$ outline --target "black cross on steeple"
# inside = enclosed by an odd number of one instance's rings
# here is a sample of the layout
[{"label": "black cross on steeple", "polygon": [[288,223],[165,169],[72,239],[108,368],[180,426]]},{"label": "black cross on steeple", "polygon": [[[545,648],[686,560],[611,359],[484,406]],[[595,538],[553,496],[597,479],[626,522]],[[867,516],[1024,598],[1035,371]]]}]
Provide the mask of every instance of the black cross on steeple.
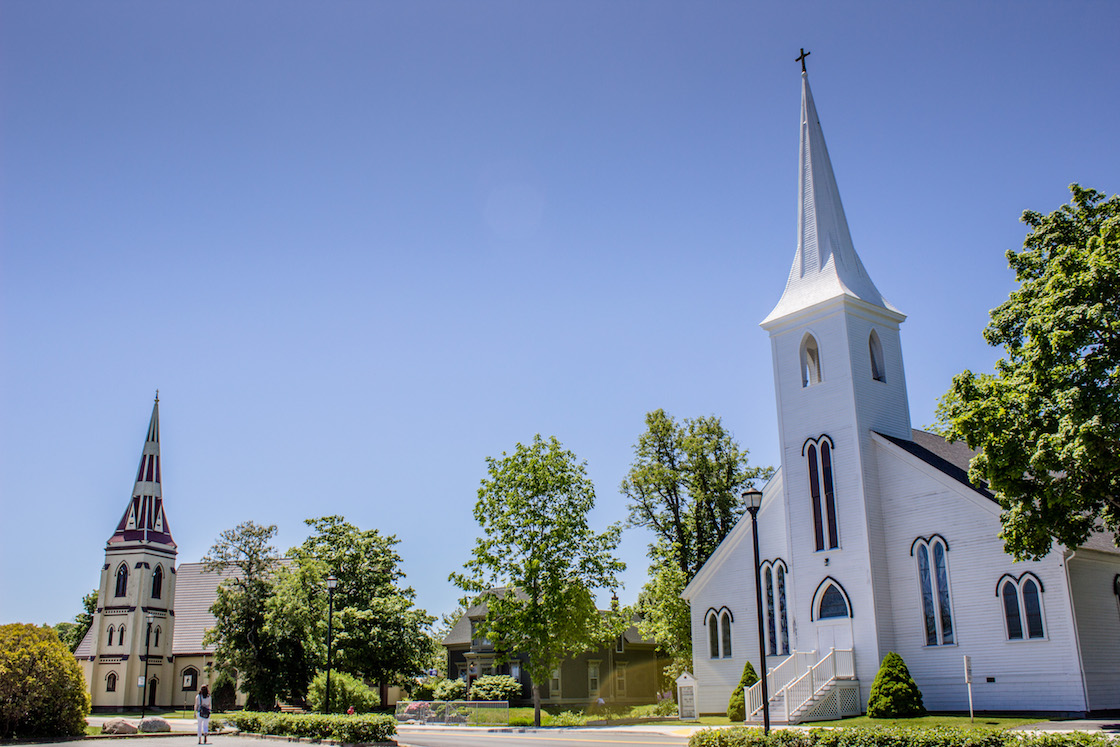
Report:
[{"label": "black cross on steeple", "polygon": [[806,72],[806,67],[805,60],[811,53],[805,51],[804,48],[799,49],[801,53],[799,57],[794,60],[800,62],[802,67],[802,73]]}]

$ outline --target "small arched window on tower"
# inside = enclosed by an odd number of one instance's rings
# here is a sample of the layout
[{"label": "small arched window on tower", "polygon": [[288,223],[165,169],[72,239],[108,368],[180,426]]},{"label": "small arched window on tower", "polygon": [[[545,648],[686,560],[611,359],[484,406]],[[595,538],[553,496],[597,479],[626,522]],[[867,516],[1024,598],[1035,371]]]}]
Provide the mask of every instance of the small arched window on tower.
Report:
[{"label": "small arched window on tower", "polygon": [[123,563],[119,566],[116,576],[115,595],[117,597],[123,597],[127,595],[128,575],[127,565]]},{"label": "small arched window on tower", "polygon": [[115,630],[113,625],[110,625],[107,630],[107,645],[112,646],[113,642],[114,634]]},{"label": "small arched window on tower", "polygon": [[878,335],[876,331],[872,330],[869,337],[869,350],[872,378],[876,381],[885,382],[885,370],[882,346]]},{"label": "small arched window on tower", "polygon": [[110,672],[106,677],[105,681],[106,685],[106,692],[115,692],[117,685],[117,680],[118,678],[116,672]]},{"label": "small arched window on tower", "polygon": [[160,599],[162,590],[163,572],[161,565],[158,565],[153,575],[151,593],[151,599]]},{"label": "small arched window on tower", "polygon": [[118,645],[125,645],[125,637],[126,627],[122,623],[118,630]]},{"label": "small arched window on tower", "polygon": [[806,458],[814,523],[815,546],[818,551],[838,548],[837,512],[835,502],[832,456],[835,447],[828,435],[823,435],[817,439],[808,439],[803,446],[803,454]]},{"label": "small arched window on tower", "polygon": [[155,629],[155,633],[154,637],[153,646],[158,648],[160,640],[161,629],[158,625]]},{"label": "small arched window on tower", "polygon": [[802,341],[800,352],[800,358],[802,381],[802,387],[808,387],[822,382],[819,348],[816,339],[810,334],[806,333]]}]

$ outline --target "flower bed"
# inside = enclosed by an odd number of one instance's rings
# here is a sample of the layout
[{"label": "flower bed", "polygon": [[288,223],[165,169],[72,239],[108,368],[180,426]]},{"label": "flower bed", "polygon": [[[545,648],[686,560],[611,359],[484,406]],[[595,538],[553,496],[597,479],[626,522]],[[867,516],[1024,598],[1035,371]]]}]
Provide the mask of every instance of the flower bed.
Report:
[{"label": "flower bed", "polygon": [[795,729],[775,731],[765,736],[761,728],[740,727],[736,728],[703,730],[694,733],[690,738],[689,747],[1115,747],[1109,736],[1102,732],[1036,733],[940,727],[931,728],[873,727]]}]

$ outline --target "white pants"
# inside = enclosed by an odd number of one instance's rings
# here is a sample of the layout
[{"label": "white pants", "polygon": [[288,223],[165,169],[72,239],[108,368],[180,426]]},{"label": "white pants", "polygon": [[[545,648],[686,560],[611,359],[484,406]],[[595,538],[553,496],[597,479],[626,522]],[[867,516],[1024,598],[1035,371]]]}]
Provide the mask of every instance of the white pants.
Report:
[{"label": "white pants", "polygon": [[199,739],[203,739],[204,735],[208,735],[208,729],[209,719],[207,718],[197,717],[197,732]]}]

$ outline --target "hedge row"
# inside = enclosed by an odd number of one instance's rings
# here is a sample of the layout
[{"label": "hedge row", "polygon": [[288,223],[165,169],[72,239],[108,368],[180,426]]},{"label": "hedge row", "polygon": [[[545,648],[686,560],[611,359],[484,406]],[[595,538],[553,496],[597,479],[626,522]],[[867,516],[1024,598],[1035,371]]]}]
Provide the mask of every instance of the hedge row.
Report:
[{"label": "hedge row", "polygon": [[726,729],[712,729],[695,732],[690,738],[689,747],[1115,747],[1107,734],[1101,732],[1033,733],[938,727],[915,729],[896,727],[856,727],[846,728],[772,731],[767,737],[760,728],[739,727]]},{"label": "hedge row", "polygon": [[240,711],[229,715],[228,722],[243,732],[317,739],[334,739],[347,744],[389,742],[396,733],[396,721],[392,716],[380,714],[345,715],[296,714],[273,712],[262,712]]}]

